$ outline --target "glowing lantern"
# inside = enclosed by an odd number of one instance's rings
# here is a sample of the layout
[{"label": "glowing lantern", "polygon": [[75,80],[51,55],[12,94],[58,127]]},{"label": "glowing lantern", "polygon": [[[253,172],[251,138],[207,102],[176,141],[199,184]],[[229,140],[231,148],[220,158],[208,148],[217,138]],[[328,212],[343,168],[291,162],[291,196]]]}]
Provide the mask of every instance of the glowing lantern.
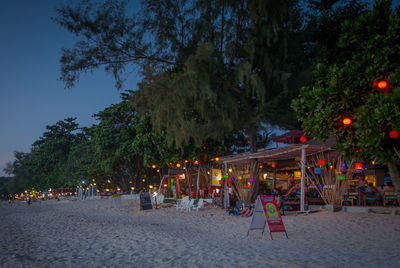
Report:
[{"label": "glowing lantern", "polygon": [[218,187],[216,190],[217,195],[218,193],[219,195],[220,190]]},{"label": "glowing lantern", "polygon": [[154,170],[156,167],[156,165],[153,164],[152,167]]},{"label": "glowing lantern", "polygon": [[259,166],[260,169],[264,168],[263,167],[263,163],[260,163]]},{"label": "glowing lantern", "polygon": [[395,139],[396,139],[400,136],[399,135],[398,131],[394,130],[390,131],[389,134],[390,138]]},{"label": "glowing lantern", "polygon": [[214,159],[218,162],[220,160],[219,157],[217,157]]},{"label": "glowing lantern", "polygon": [[340,175],[337,177],[341,180],[345,180],[345,175]]},{"label": "glowing lantern", "polygon": [[344,121],[342,121],[345,126],[349,126],[352,122],[353,121],[349,118],[347,117],[342,120]]},{"label": "glowing lantern", "polygon": [[234,180],[235,182],[235,178],[231,178],[232,183]]},{"label": "glowing lantern", "polygon": [[233,180],[230,178],[228,178],[227,181],[229,183]]},{"label": "glowing lantern", "polygon": [[382,90],[385,89],[386,89],[387,85],[388,85],[387,82],[388,81],[382,80],[378,82],[377,87]]},{"label": "glowing lantern", "polygon": [[318,160],[318,165],[325,165],[326,164],[325,160]]},{"label": "glowing lantern", "polygon": [[300,142],[303,143],[307,141],[307,138],[305,136],[301,136],[300,138]]},{"label": "glowing lantern", "polygon": [[228,168],[230,169],[227,171],[232,172],[233,171],[232,168]]},{"label": "glowing lantern", "polygon": [[160,170],[158,169],[155,171],[158,173],[160,173]]},{"label": "glowing lantern", "polygon": [[229,175],[224,175],[223,177],[226,179],[230,178],[229,177]]},{"label": "glowing lantern", "polygon": [[355,169],[363,169],[363,164],[358,162],[358,163],[355,164]]},{"label": "glowing lantern", "polygon": [[184,160],[184,163],[188,163],[188,160]]},{"label": "glowing lantern", "polygon": [[276,165],[275,161],[274,162],[273,160],[271,165],[274,169],[276,166]]},{"label": "glowing lantern", "polygon": [[255,181],[254,178],[250,178],[250,181],[253,182]]},{"label": "glowing lantern", "polygon": [[179,168],[181,166],[180,163],[178,163],[175,165]]},{"label": "glowing lantern", "polygon": [[194,162],[195,165],[198,165],[199,163],[198,159],[197,161],[196,159]]}]

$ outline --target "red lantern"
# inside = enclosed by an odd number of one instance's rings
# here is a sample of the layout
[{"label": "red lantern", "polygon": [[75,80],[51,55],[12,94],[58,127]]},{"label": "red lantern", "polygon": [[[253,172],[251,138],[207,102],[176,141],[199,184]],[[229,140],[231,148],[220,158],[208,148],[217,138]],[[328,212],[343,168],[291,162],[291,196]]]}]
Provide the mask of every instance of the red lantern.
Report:
[{"label": "red lantern", "polygon": [[307,138],[305,136],[301,136],[300,138],[300,142],[303,143],[307,141]]},{"label": "red lantern", "polygon": [[394,130],[390,131],[389,134],[390,138],[395,139],[396,139],[400,136],[399,135],[398,131]]},{"label": "red lantern", "polygon": [[387,82],[385,80],[381,80],[380,82],[379,80],[377,87],[378,85],[378,88],[382,90],[385,89],[386,89],[387,85]]},{"label": "red lantern", "polygon": [[345,126],[349,126],[352,122],[353,121],[349,118],[347,117],[342,120],[344,121],[342,121]]},{"label": "red lantern", "polygon": [[227,183],[229,183],[233,180],[230,178],[229,178],[227,179]]},{"label": "red lantern", "polygon": [[388,93],[390,91],[389,84],[387,81],[383,80],[373,81],[373,87],[374,85],[375,89],[382,93]]},{"label": "red lantern", "polygon": [[360,170],[364,169],[363,168],[363,163],[356,163],[355,165],[355,169]]},{"label": "red lantern", "polygon": [[195,165],[198,165],[199,163],[198,159],[197,161],[196,159],[194,162]]}]

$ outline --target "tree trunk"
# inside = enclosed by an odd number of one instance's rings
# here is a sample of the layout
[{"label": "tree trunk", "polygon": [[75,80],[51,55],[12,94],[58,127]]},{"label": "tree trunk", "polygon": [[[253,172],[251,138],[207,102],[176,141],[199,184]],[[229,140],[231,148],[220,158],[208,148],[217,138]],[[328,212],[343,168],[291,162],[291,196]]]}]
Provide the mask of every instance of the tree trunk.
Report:
[{"label": "tree trunk", "polygon": [[396,192],[399,192],[400,190],[400,172],[399,167],[395,161],[390,161],[386,164],[388,164],[388,167],[390,175],[392,179],[393,185],[395,188]]},{"label": "tree trunk", "polygon": [[[259,164],[257,159],[251,159],[250,162],[250,169],[251,177],[253,180],[253,182],[251,182],[251,202],[253,202],[256,200],[259,190]],[[257,152],[257,146],[256,135],[250,135],[249,139],[250,147],[250,152],[253,153]]]}]

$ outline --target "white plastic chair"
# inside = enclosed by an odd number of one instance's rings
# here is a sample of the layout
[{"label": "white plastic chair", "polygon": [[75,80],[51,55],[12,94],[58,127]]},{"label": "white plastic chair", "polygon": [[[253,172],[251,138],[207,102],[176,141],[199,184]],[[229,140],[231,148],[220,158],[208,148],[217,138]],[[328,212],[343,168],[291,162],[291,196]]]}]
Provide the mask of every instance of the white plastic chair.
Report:
[{"label": "white plastic chair", "polygon": [[198,213],[199,209],[203,206],[204,200],[205,199],[199,199],[198,203],[192,207],[192,208],[196,210],[196,213]]},{"label": "white plastic chair", "polygon": [[191,199],[186,205],[187,206],[183,206],[181,209],[183,210],[181,211],[186,210],[189,212],[191,211],[189,210],[193,207],[195,199]]},{"label": "white plastic chair", "polygon": [[183,197],[179,203],[175,205],[176,209],[177,210],[181,209],[184,205],[185,207],[189,201],[189,196],[184,196],[186,197]]}]

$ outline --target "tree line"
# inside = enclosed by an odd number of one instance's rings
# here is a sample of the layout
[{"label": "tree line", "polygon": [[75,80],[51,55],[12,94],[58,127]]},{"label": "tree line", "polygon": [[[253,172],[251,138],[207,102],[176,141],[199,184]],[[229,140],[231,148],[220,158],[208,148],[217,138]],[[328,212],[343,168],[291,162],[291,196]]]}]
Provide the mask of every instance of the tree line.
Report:
[{"label": "tree line", "polygon": [[[123,186],[133,180],[136,184],[150,162],[162,166],[179,159],[200,160],[205,164],[210,155],[233,153],[240,148],[254,151],[265,146],[272,127],[277,126],[288,129],[301,127],[321,139],[333,134],[338,140],[338,149],[350,155],[354,154],[350,147],[361,147],[362,159],[393,163],[398,157],[399,145],[397,140],[390,140],[383,134],[387,127],[400,130],[399,113],[381,120],[376,127],[364,122],[371,109],[383,117],[383,110],[398,109],[399,53],[399,9],[394,11],[389,0],[378,0],[372,9],[368,9],[364,2],[355,0],[343,1],[331,0],[311,1],[277,0],[250,1],[246,0],[155,0],[141,1],[141,10],[135,11],[127,2],[112,0],[102,2],[85,0],[74,4],[67,4],[57,9],[56,23],[76,35],[78,40],[75,45],[62,51],[60,80],[68,87],[73,87],[82,73],[103,68],[114,77],[118,89],[125,88],[126,79],[133,70],[139,70],[142,79],[136,90],[124,93],[121,103],[114,105],[95,115],[99,120],[99,124],[90,128],[79,128],[73,119],[66,119],[53,126],[34,144],[30,153],[16,153],[14,162],[6,170],[15,176],[10,185],[24,180],[24,185],[73,185],[78,177],[111,178]],[[381,76],[390,80],[391,94],[377,95],[368,83]],[[250,164],[253,198],[257,195],[259,184],[257,159]],[[345,114],[350,114],[355,121],[351,130],[342,128],[338,120]],[[382,143],[372,142],[367,137],[382,137]],[[31,161],[29,167],[20,163],[25,161]],[[390,105],[384,108],[379,103]],[[392,149],[383,154],[387,147]]]}]

